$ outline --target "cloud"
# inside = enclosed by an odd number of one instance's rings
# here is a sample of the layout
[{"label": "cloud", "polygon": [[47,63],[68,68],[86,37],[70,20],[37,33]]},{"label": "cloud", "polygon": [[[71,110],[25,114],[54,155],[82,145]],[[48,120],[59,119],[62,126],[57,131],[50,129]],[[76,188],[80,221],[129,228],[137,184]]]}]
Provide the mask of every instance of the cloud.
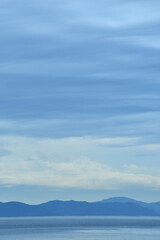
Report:
[{"label": "cloud", "polygon": [[144,172],[144,173],[148,171],[148,169],[147,168],[143,166],[139,166],[135,164],[128,164],[130,165],[125,165],[123,166],[125,170],[128,170],[132,172]]},{"label": "cloud", "polygon": [[150,36],[148,33],[148,35],[140,36],[137,35],[137,36],[120,37],[119,40],[117,37],[117,41],[122,41],[122,42],[126,41],[129,44],[141,47],[142,48],[150,48],[154,50],[155,48],[155,50],[159,50],[160,48],[160,35],[158,34],[152,33],[154,34]]},{"label": "cloud", "polygon": [[[158,129],[160,129],[159,117],[160,117],[158,112],[154,112],[134,114],[129,113],[125,114],[119,111],[117,112],[113,111],[113,113],[104,113],[99,110],[98,114],[91,109],[86,108],[86,111],[78,112],[78,109],[70,112],[63,112],[58,108],[53,111],[49,111],[45,108],[41,106],[38,111],[34,107],[31,114],[31,109],[29,107],[25,109],[25,113],[23,110],[24,104],[20,108],[23,112],[15,111],[13,105],[12,111],[4,110],[1,111],[1,116],[4,114],[5,117],[10,115],[10,119],[0,121],[0,135],[11,135],[20,136],[48,138],[78,137],[88,136],[106,138],[131,138],[133,142],[123,142],[124,145],[119,145],[119,147],[126,147],[127,144],[131,145],[154,144],[156,143],[159,144],[159,133]],[[138,138],[140,139],[137,143],[133,140]],[[11,120],[11,115],[14,117]],[[117,141],[117,148],[119,143]]]},{"label": "cloud", "polygon": [[[77,21],[79,21],[82,25],[83,21],[86,25],[87,23],[91,26],[102,28],[117,28],[130,27],[136,25],[148,23],[158,21],[159,19],[159,15],[157,9],[157,4],[159,5],[158,1],[153,1],[155,2],[151,5],[149,1],[129,1],[131,2],[125,1],[107,1],[101,0],[98,5],[97,2],[88,0],[89,1],[82,1],[78,3],[77,1],[73,2],[74,1],[70,1],[70,7],[75,13],[76,11]],[[90,11],[87,10],[90,9]],[[144,17],[145,14],[145,19]]]},{"label": "cloud", "polygon": [[[33,1],[14,1],[1,2],[1,9],[3,25],[0,25],[3,35],[0,41],[2,45],[1,64],[1,73],[5,73],[35,75],[39,73],[39,75],[62,76],[74,76],[100,73],[106,70],[107,73],[112,70],[112,76],[116,68],[116,71],[120,70],[128,64],[132,69],[134,74],[134,67],[138,68],[137,65],[146,63],[147,59],[143,54],[139,55],[139,51],[144,49],[131,46],[130,43],[142,42],[140,43],[145,46],[145,41],[150,42],[146,38],[146,31],[148,31],[149,39],[154,39],[154,42],[158,42],[157,31],[154,29],[153,24],[158,24],[159,20],[159,12],[157,11],[158,1],[153,1],[153,5],[148,1],[107,1],[101,0],[99,5],[96,1],[66,1],[59,2],[46,0],[46,2],[33,0]],[[7,21],[5,20],[7,15],[11,16]]]},{"label": "cloud", "polygon": [[[37,139],[17,137],[6,137],[8,136],[2,138],[4,150],[5,149],[13,153],[8,156],[1,156],[0,161],[0,181],[2,185],[37,185],[41,186],[64,187],[88,189],[100,189],[109,190],[121,188],[122,189],[126,186],[138,185],[145,186],[152,188],[160,188],[160,180],[159,176],[155,176],[147,172],[144,175],[144,171],[135,172],[135,168],[121,169],[116,165],[113,164],[113,153],[109,156],[112,157],[112,161],[105,157],[107,152],[111,151],[110,144],[116,145],[118,143],[123,145],[125,141],[131,142],[132,139],[119,138],[115,139],[87,138],[73,138],[51,139]],[[116,158],[123,156],[121,150],[119,153],[117,147],[117,153]],[[136,166],[136,171],[139,167],[135,165],[129,165],[132,166]]]},{"label": "cloud", "polygon": [[5,149],[1,148],[0,149],[0,157],[7,156],[11,154],[11,152]]}]

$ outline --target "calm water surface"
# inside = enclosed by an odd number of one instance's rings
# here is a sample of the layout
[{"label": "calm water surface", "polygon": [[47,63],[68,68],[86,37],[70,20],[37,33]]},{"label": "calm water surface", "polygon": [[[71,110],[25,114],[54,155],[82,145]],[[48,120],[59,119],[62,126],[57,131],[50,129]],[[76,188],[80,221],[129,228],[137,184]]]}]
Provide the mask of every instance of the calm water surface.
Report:
[{"label": "calm water surface", "polygon": [[160,218],[141,218],[101,217],[47,217],[45,218],[0,218],[0,240],[83,240],[146,240],[160,240]]}]

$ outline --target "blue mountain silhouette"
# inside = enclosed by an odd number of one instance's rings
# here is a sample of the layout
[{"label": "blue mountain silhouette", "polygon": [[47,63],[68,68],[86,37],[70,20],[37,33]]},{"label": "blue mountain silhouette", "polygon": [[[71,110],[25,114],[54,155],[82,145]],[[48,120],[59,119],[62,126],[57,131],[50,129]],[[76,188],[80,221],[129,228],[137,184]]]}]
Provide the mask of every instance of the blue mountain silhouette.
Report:
[{"label": "blue mountain silhouette", "polygon": [[148,203],[137,201],[133,199],[127,198],[118,197],[114,198],[111,198],[97,202],[75,201],[64,201],[56,200],[44,203],[37,205],[31,205],[19,202],[14,202],[0,203],[0,217],[16,217],[39,216],[160,216],[160,202],[154,203]]}]

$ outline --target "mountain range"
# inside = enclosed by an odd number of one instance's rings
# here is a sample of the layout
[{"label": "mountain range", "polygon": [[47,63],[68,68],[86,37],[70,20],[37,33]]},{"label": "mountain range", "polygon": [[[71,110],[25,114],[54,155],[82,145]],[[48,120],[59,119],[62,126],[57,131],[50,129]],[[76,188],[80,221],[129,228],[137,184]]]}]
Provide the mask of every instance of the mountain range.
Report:
[{"label": "mountain range", "polygon": [[56,200],[36,205],[31,205],[19,202],[8,202],[4,203],[0,202],[0,217],[18,217],[41,216],[160,216],[160,202],[150,203],[143,202],[128,198],[122,197],[115,197],[96,202],[76,201],[70,200],[72,201],[64,201]]}]

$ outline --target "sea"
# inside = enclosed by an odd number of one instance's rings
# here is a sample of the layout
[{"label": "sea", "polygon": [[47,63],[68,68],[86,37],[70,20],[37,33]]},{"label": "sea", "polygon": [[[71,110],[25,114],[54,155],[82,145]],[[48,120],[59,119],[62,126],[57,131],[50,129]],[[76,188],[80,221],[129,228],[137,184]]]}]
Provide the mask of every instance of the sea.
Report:
[{"label": "sea", "polygon": [[29,217],[27,218],[0,218],[0,240],[160,240],[160,217],[33,217],[35,218]]}]

